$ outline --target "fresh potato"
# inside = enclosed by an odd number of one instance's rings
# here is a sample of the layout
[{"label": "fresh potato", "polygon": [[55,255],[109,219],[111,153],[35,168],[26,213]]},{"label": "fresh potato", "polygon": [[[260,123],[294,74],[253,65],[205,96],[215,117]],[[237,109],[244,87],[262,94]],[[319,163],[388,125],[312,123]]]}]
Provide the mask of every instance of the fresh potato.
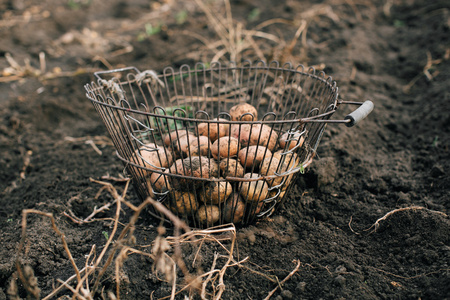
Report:
[{"label": "fresh potato", "polygon": [[220,217],[220,210],[218,206],[216,205],[202,205],[197,211],[196,216],[198,221],[202,224],[207,226],[211,226],[215,223],[219,221]]},{"label": "fresh potato", "polygon": [[[255,181],[244,181],[240,183],[239,188],[239,192],[245,202],[259,202],[267,198],[268,192],[268,184],[263,180],[257,180]],[[259,178],[261,175],[254,173],[248,173],[243,176],[248,179],[255,178]]]},{"label": "fresh potato", "polygon": [[256,124],[252,125],[251,133],[248,139],[248,145],[259,145],[264,146],[273,151],[277,145],[278,136],[277,132],[270,127],[270,126],[263,124]]},{"label": "fresh potato", "polygon": [[[135,155],[135,159],[138,164],[147,168],[155,170],[160,170],[160,168],[166,168],[171,166],[173,162],[172,156],[169,150],[161,146],[159,146],[153,143],[148,143],[136,150]],[[151,176],[151,171],[143,170],[145,176]],[[135,168],[136,172],[139,169]]]},{"label": "fresh potato", "polygon": [[179,139],[181,137],[188,134],[191,135],[193,134],[184,129],[178,129],[180,130],[175,130],[169,133],[164,136],[164,145],[167,147],[171,146],[173,141],[175,141]]},{"label": "fresh potato", "polygon": [[251,146],[241,149],[238,154],[238,158],[240,163],[246,168],[250,168],[253,166],[257,168],[263,160],[265,158],[270,157],[272,156],[272,152],[264,146],[260,146],[254,145],[255,146]]},{"label": "fresh potato", "polygon": [[192,176],[200,178],[206,178],[219,177],[219,167],[217,163],[214,159],[210,159],[204,156],[195,156],[197,157],[192,157],[184,159],[184,164],[189,166],[191,168],[191,172]]},{"label": "fresh potato", "polygon": [[192,139],[191,138],[190,143],[185,154],[187,156],[208,156],[209,153],[212,146],[209,138],[205,136],[199,136]]},{"label": "fresh potato", "polygon": [[258,114],[256,108],[251,105],[247,103],[243,103],[235,105],[231,108],[229,112],[233,121],[256,121],[258,116]]},{"label": "fresh potato", "polygon": [[194,193],[189,192],[185,192],[174,190],[173,189],[170,193],[170,199],[171,197],[170,206],[171,210],[181,215],[187,216],[191,214],[196,212],[199,206]]},{"label": "fresh potato", "polygon": [[225,201],[222,212],[224,217],[224,222],[229,222],[234,223],[236,224],[241,222],[244,216],[245,212],[245,208],[246,206],[240,195],[240,194],[235,192]]},{"label": "fresh potato", "polygon": [[245,147],[253,145],[260,145],[268,148],[272,151],[274,150],[277,144],[278,136],[277,132],[267,125],[261,124],[252,124],[254,125],[246,124],[233,124],[230,131],[230,136],[234,137],[238,139],[241,147]]},{"label": "fresh potato", "polygon": [[289,147],[285,150],[290,150],[299,145],[300,148],[303,144],[305,139],[305,136],[300,134],[299,132],[295,132],[291,133],[286,132],[279,138],[279,142],[280,148],[285,149],[285,148],[288,142],[289,143]]},{"label": "fresh potato", "polygon": [[189,149],[191,145],[197,138],[197,137],[191,134],[186,134],[184,135],[179,137],[179,138],[172,141],[171,146],[173,150],[177,157],[177,158],[181,158],[189,156],[188,155]]},{"label": "fresh potato", "polygon": [[269,198],[275,197],[276,196],[278,200],[284,199],[283,198],[286,192],[286,188],[285,188],[281,190],[277,189],[273,189],[273,190],[269,192]]},{"label": "fresh potato", "polygon": [[205,184],[204,190],[200,191],[200,201],[206,204],[219,204],[225,201],[229,197],[233,190],[231,184],[226,181],[212,181]]},{"label": "fresh potato", "polygon": [[[260,174],[264,176],[270,176],[287,172],[290,169],[288,165],[288,162],[283,163],[282,164],[278,158],[272,156],[272,157],[265,158],[261,163],[260,168]],[[287,175],[289,176],[280,176],[274,179],[267,179],[266,181],[270,187],[276,186],[282,183],[284,178],[286,178],[286,182],[291,175]]]},{"label": "fresh potato", "polygon": [[[197,126],[197,134],[203,136],[209,137],[212,143],[216,141],[219,138],[228,135],[229,129],[229,124],[219,123],[214,123],[202,122],[204,123],[199,123]],[[211,120],[220,121],[228,121],[227,119],[219,118],[216,118]]]},{"label": "fresh potato", "polygon": [[170,179],[168,175],[164,175],[169,173],[169,170],[167,170],[162,174],[154,172],[151,175],[149,180],[152,188],[155,192],[160,193],[166,192],[166,191],[170,190],[170,183],[169,181]]},{"label": "fresh potato", "polygon": [[237,155],[239,150],[239,143],[238,139],[229,136],[225,136],[218,139],[213,143],[211,148],[211,152],[214,158],[219,159],[227,157],[233,157]]},{"label": "fresh potato", "polygon": [[[282,161],[284,156],[284,162],[284,163],[288,165],[289,167],[289,169],[291,169],[295,167],[297,163],[297,159],[298,157],[296,153],[287,153],[286,154],[284,150],[279,150],[274,153],[273,152],[273,156],[281,161]],[[283,153],[285,153],[285,154],[283,156]]]},{"label": "fresh potato", "polygon": [[238,160],[225,158],[220,161],[219,166],[220,169],[223,177],[243,177],[245,173],[245,171],[244,167],[240,164]]}]

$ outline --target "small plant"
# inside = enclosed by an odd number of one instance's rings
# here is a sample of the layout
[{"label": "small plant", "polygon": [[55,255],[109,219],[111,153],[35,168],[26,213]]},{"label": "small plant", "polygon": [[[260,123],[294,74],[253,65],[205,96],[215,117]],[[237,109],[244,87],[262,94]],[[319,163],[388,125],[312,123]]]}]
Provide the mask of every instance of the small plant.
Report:
[{"label": "small plant", "polygon": [[107,241],[109,239],[109,235],[108,232],[104,231],[102,233],[104,236]]},{"label": "small plant", "polygon": [[177,24],[180,25],[184,24],[186,22],[188,15],[187,11],[185,10],[181,10],[183,11],[178,12],[175,17],[176,21]]},{"label": "small plant", "polygon": [[142,41],[149,37],[159,33],[161,31],[162,25],[160,24],[153,26],[152,24],[148,23],[146,24],[145,25],[145,31],[138,34],[137,39],[138,41]]},{"label": "small plant", "polygon": [[253,8],[255,9],[251,10],[247,18],[249,22],[257,21],[260,17],[260,14],[261,12],[259,8]]}]

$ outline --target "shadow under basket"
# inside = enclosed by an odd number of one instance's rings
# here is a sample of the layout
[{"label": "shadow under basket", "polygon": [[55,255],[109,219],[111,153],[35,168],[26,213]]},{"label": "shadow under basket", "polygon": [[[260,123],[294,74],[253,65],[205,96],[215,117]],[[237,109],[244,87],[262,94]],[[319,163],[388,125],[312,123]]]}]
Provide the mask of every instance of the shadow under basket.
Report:
[{"label": "shadow under basket", "polygon": [[[99,72],[95,73],[97,81],[85,85],[86,93],[103,121],[128,174],[132,179],[140,198],[151,197],[165,205],[173,213],[193,227],[202,228],[229,223],[247,225],[274,213],[283,201],[298,174],[303,172],[313,159],[327,123],[341,123],[352,126],[368,115],[373,109],[372,101],[356,102],[338,100],[337,84],[322,72],[316,72],[313,68],[295,67],[289,64],[281,65],[276,62],[267,63],[259,61],[254,63],[246,62],[238,65],[233,63],[225,65],[219,63],[184,65],[177,69],[167,66],[160,75],[151,70],[141,72],[134,67]],[[352,104],[360,106],[343,120],[330,120],[340,104]],[[157,218],[168,219],[152,207],[149,212]]]}]

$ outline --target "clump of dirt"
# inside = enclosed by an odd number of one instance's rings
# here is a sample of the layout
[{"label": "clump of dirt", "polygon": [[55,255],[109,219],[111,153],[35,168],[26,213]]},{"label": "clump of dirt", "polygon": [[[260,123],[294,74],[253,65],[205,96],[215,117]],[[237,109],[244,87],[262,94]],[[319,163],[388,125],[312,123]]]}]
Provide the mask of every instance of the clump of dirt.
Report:
[{"label": "clump of dirt", "polygon": [[[449,10],[443,1],[318,1],[242,1],[231,1],[233,17],[250,28],[277,17],[293,21],[288,24],[267,26],[266,31],[290,42],[304,19],[308,25],[298,38],[289,56],[299,63],[322,69],[337,81],[342,99],[353,101],[373,100],[376,109],[356,127],[328,124],[313,166],[297,179],[282,207],[272,217],[238,230],[233,257],[242,264],[231,266],[225,271],[223,299],[264,299],[274,288],[273,299],[335,299],[340,298],[375,299],[395,298],[414,299],[444,299],[450,297],[449,257],[450,253],[449,184],[450,105],[448,89],[450,85]],[[204,13],[191,0],[176,5],[171,1],[46,1],[8,1],[1,4],[2,18],[0,22],[0,68],[4,70],[0,80],[0,220],[2,228],[0,235],[0,299],[15,293],[10,284],[17,277],[16,258],[31,268],[42,298],[74,274],[74,269],[58,235],[47,217],[36,215],[27,217],[26,235],[22,241],[22,210],[33,209],[53,214],[57,228],[64,233],[74,261],[81,270],[94,244],[98,255],[113,230],[114,204],[90,218],[93,211],[114,201],[113,196],[90,178],[111,182],[119,193],[124,192],[123,169],[100,118],[85,96],[83,85],[93,80],[92,71],[129,66],[160,71],[167,65],[177,66],[215,55],[204,48],[201,36],[212,42],[217,38]],[[158,298],[170,296],[173,287],[153,273],[153,260],[146,255],[129,255],[121,268],[121,299]],[[144,211],[136,221],[133,234],[140,251],[148,254],[157,235],[158,221]],[[196,265],[188,268],[207,271],[219,246],[211,242],[203,247]],[[121,211],[120,226],[126,226],[141,201],[131,186],[125,198],[130,205]],[[101,280],[97,299],[116,290],[114,268],[110,266]],[[332,118],[341,119],[356,107],[341,105]],[[196,257],[195,247],[183,246],[183,257],[190,262]],[[29,293],[18,279],[17,294],[24,299]],[[371,225],[391,211],[376,229]],[[266,52],[267,57],[287,57],[274,52]],[[54,296],[71,295],[66,288]]]}]

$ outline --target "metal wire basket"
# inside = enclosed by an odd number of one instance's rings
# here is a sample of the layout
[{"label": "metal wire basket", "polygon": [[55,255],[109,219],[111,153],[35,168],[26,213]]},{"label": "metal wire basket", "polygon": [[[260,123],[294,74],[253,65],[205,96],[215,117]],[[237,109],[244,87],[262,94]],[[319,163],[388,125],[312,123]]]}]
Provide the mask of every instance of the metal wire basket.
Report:
[{"label": "metal wire basket", "polygon": [[[271,215],[282,202],[296,176],[310,164],[315,154],[327,123],[345,123],[352,126],[369,114],[373,108],[372,102],[346,102],[338,99],[338,88],[332,78],[311,68],[306,69],[302,66],[282,65],[276,62],[245,62],[239,65],[233,63],[225,65],[219,63],[184,65],[178,69],[167,67],[160,76],[153,71],[141,71],[131,67],[94,73],[98,81],[85,85],[86,92],[103,121],[114,143],[118,156],[123,162],[141,198],[151,197],[165,204],[169,209],[194,227],[206,227],[219,224],[232,223],[246,225],[262,217]],[[361,106],[343,120],[329,120],[340,104],[356,104]],[[161,214],[153,210],[151,214],[163,218]]]}]

